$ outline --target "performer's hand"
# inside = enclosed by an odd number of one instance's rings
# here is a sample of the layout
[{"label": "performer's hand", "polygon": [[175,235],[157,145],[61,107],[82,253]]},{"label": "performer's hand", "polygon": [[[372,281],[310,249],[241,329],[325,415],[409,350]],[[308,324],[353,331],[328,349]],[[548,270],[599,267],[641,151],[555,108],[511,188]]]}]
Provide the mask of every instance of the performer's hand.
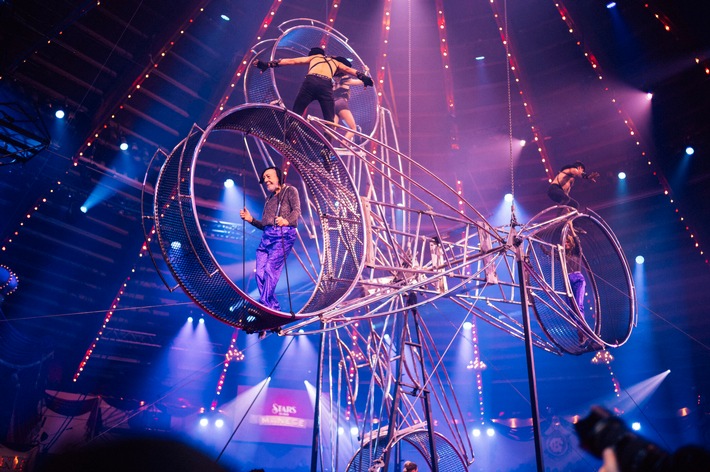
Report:
[{"label": "performer's hand", "polygon": [[287,226],[288,224],[288,220],[279,216],[275,218],[275,221],[276,225],[281,226]]},{"label": "performer's hand", "polygon": [[263,72],[267,70],[269,68],[269,64],[266,62],[256,59],[252,62],[252,66],[254,66],[258,68]]},{"label": "performer's hand", "polygon": [[269,68],[274,68],[279,66],[280,64],[280,60],[274,60],[266,62],[260,61],[262,60],[255,59],[252,63],[252,65],[260,69],[262,73],[268,69]]},{"label": "performer's hand", "polygon": [[369,86],[374,86],[374,82],[373,81],[370,77],[359,71],[357,71],[357,78],[363,82],[365,88]]},{"label": "performer's hand", "polygon": [[596,179],[601,175],[597,172],[592,172],[588,174],[583,174],[583,178],[591,180],[596,183]]},{"label": "performer's hand", "polygon": [[250,223],[253,221],[253,218],[250,213],[246,208],[242,208],[244,209],[240,210],[240,217],[244,220]]}]

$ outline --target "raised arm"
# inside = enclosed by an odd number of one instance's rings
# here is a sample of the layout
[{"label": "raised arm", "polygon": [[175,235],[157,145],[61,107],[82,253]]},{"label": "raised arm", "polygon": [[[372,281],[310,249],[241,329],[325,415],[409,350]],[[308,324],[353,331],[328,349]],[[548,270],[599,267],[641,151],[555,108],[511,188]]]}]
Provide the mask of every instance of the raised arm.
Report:
[{"label": "raised arm", "polygon": [[[356,77],[365,87],[374,85],[373,79],[366,74],[346,65],[341,63],[340,61],[335,60],[338,70],[343,71],[348,74]],[[366,65],[363,69],[367,72],[370,72]],[[350,82],[351,85],[356,85],[358,84]]]},{"label": "raised arm", "polygon": [[313,57],[314,56],[301,56],[303,57],[285,58],[281,59],[273,60],[266,62],[256,59],[252,62],[252,66],[259,68],[263,72],[270,68],[275,68],[275,67],[291,65],[309,64]]},{"label": "raised arm", "polygon": [[592,180],[590,181],[596,182],[596,180],[599,176],[600,174],[597,172],[592,172],[588,173],[584,172],[580,176],[584,179]]}]

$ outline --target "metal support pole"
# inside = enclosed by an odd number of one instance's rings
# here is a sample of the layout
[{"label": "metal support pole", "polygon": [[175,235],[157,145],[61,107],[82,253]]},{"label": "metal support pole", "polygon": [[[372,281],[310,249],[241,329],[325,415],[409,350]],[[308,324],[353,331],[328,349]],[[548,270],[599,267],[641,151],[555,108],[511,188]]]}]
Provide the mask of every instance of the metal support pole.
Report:
[{"label": "metal support pole", "polygon": [[534,364],[533,346],[532,341],[530,319],[528,305],[527,288],[524,276],[523,265],[523,252],[522,241],[516,238],[514,243],[516,247],[516,254],[523,321],[524,327],[524,337],[526,352],[528,378],[535,447],[537,470],[539,472],[544,472],[544,466],[538,405],[537,388]]},{"label": "metal support pole", "polygon": [[[385,447],[389,446],[392,439],[396,433],[397,425],[399,418],[399,413],[400,398],[402,394],[401,379],[405,358],[404,354],[406,343],[406,338],[408,319],[408,310],[404,310],[402,317],[401,334],[399,338],[398,358],[396,366],[396,380],[394,384],[394,391],[392,395],[392,400],[389,417],[389,424],[385,440]],[[385,449],[383,456],[383,464],[384,462],[383,472],[388,472],[391,449]],[[389,349],[391,354],[392,350],[390,345]]]},{"label": "metal support pole", "polygon": [[[324,330],[320,337],[319,353],[316,383],[316,391],[313,432],[312,441],[311,468],[311,472],[318,472],[318,457],[320,438],[320,399],[322,386],[323,364],[324,359],[325,339],[326,334]],[[324,323],[321,323],[321,329],[324,329]]]},{"label": "metal support pole", "polygon": [[[429,394],[431,393],[426,385],[422,391],[424,412],[427,424],[428,442],[431,461],[431,472],[439,472],[438,456],[437,454],[434,436],[434,427]],[[420,370],[424,384],[428,385],[424,361],[419,324],[419,313],[415,307],[412,310],[419,352]],[[416,299],[409,299],[416,304]]]}]

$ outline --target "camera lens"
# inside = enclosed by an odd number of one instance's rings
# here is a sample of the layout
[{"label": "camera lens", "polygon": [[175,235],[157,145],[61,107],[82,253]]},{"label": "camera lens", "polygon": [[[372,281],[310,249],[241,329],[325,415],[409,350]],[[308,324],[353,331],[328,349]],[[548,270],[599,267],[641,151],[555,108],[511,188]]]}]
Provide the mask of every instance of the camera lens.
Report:
[{"label": "camera lens", "polygon": [[610,448],[614,449],[620,472],[663,471],[669,460],[669,454],[653,443],[633,433],[622,420],[603,408],[595,406],[587,417],[575,424],[575,429],[580,440],[580,446],[598,458],[602,457],[603,449]]}]

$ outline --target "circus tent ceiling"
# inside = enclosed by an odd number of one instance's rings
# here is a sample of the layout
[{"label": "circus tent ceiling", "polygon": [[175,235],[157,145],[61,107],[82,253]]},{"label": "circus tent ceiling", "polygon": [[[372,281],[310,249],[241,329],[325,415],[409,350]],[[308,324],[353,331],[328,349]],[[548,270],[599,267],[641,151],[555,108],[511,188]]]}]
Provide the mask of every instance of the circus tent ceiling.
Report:
[{"label": "circus tent ceiling", "polygon": [[[202,315],[186,296],[165,286],[144,248],[141,189],[152,158],[173,149],[195,124],[204,127],[219,111],[244,103],[241,76],[254,44],[277,35],[277,25],[298,17],[333,23],[381,81],[376,85],[396,124],[400,148],[446,181],[460,180],[464,196],[488,218],[498,219],[503,195],[514,190],[519,221],[549,206],[545,193],[550,175],[563,165],[578,160],[602,174],[597,184],[584,182],[573,189],[578,200],[607,219],[630,260],[642,253],[646,260],[639,332],[618,354],[620,365],[614,374],[633,383],[672,367],[693,392],[709,394],[710,324],[707,317],[710,237],[710,74],[710,40],[705,23],[707,6],[621,2],[612,11],[602,2],[556,2],[545,0],[503,3],[483,1],[367,2],[278,1],[273,3],[211,0],[165,2],[161,0],[36,2],[0,2],[0,89],[2,105],[40,112],[50,140],[45,149],[25,162],[0,166],[0,262],[19,276],[19,288],[3,302],[1,357],[16,366],[28,365],[51,356],[50,388],[111,396],[155,397],[171,391],[191,373],[187,367],[166,373],[157,369],[166,350],[182,349],[174,341],[188,315]],[[538,380],[552,392],[563,381],[569,398],[592,398],[610,393],[610,371],[574,367],[582,358],[555,360],[546,359]],[[495,373],[494,390],[525,386],[521,342],[483,327],[480,352]],[[202,181],[207,206],[214,206],[224,178],[242,174],[228,149]],[[229,351],[234,329],[208,318],[212,338],[200,348],[216,365]],[[432,307],[425,315],[433,333],[445,343],[457,316]],[[180,401],[197,405],[214,393],[214,374],[197,387],[186,387]],[[283,80],[297,83],[301,72],[281,70]],[[9,107],[0,112],[6,131],[11,122]],[[493,408],[516,410],[517,398]],[[60,107],[68,114],[62,123],[52,117]],[[655,361],[636,365],[640,351]],[[130,145],[127,153],[118,149],[122,139]],[[688,145],[695,146],[695,156],[684,155]],[[215,240],[225,237],[216,231],[207,236]],[[628,175],[623,183],[616,176],[621,170]]]}]

